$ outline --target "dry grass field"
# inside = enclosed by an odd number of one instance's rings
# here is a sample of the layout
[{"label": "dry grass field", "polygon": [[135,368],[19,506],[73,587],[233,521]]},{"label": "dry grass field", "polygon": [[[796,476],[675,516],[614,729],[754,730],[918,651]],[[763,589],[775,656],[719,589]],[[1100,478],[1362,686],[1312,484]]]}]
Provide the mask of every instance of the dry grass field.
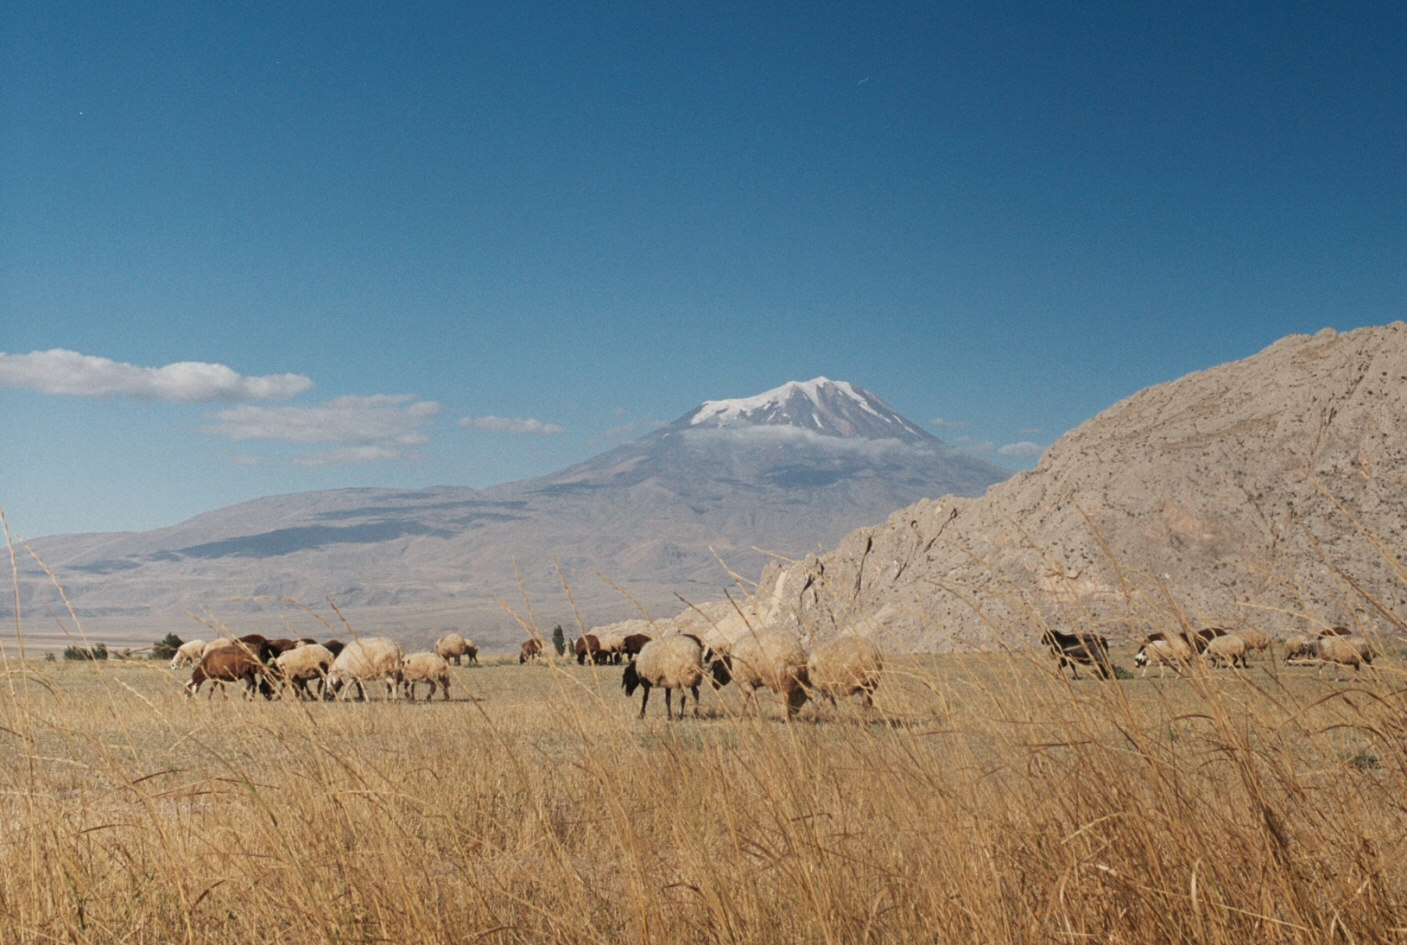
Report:
[{"label": "dry grass field", "polygon": [[239,943],[506,942],[1390,942],[1407,940],[1407,701],[1400,657],[1346,679],[1263,660],[1247,672],[1200,670],[1188,678],[1068,681],[1044,652],[891,659],[872,715],[859,706],[808,706],[789,724],[773,697],[756,717],[737,718],[738,690],[704,691],[702,719],[665,722],[660,692],[643,722],[620,690],[621,668],[503,663],[454,669],[449,702],[308,703],[181,696],[188,671],[149,662],[78,663],[5,660],[1,698],[0,940],[8,942]]}]

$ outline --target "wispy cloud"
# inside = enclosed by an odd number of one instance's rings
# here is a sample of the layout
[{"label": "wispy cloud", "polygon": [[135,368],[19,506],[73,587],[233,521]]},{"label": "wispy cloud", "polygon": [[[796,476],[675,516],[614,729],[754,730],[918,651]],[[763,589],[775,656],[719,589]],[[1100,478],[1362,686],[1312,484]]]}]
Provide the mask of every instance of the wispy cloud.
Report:
[{"label": "wispy cloud", "polygon": [[[442,408],[434,401],[416,401],[413,395],[347,395],[310,407],[267,407],[244,405],[217,412],[203,431],[238,441],[261,439],[305,444],[326,443],[362,448],[360,462],[395,458],[403,448],[423,445],[428,442],[427,429]],[[330,455],[343,454],[343,461],[354,454],[348,451],[332,451]]]},{"label": "wispy cloud", "polygon": [[544,437],[561,434],[565,430],[559,425],[540,421],[536,419],[504,418],[490,415],[481,417],[465,417],[459,420],[459,425],[466,428],[495,433]]},{"label": "wispy cloud", "polygon": [[301,375],[288,374],[246,377],[224,365],[199,362],[179,362],[157,368],[143,367],[63,349],[52,350],[21,355],[0,352],[0,387],[31,390],[54,395],[100,398],[125,396],[140,401],[161,401],[171,403],[192,403],[216,401],[285,400],[312,388],[313,381]]},{"label": "wispy cloud", "polygon": [[949,430],[959,430],[968,426],[965,422],[949,420],[941,417],[935,417],[929,421],[931,426],[938,429]]},{"label": "wispy cloud", "polygon": [[996,450],[997,455],[1005,457],[1018,458],[1028,458],[1040,456],[1044,451],[1045,447],[1031,441],[1023,441],[1002,446]]}]

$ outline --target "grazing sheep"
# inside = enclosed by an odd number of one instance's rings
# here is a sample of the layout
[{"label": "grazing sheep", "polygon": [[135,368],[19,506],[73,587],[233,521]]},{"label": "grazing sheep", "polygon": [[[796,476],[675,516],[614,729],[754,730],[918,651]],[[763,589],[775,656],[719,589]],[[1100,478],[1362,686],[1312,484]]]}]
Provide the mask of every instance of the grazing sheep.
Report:
[{"label": "grazing sheep", "polygon": [[1301,664],[1317,660],[1318,656],[1318,640],[1303,634],[1293,634],[1285,640],[1285,657],[1287,664]]},{"label": "grazing sheep", "polygon": [[170,664],[170,668],[174,670],[188,664],[194,665],[199,663],[204,654],[207,643],[198,639],[185,642],[177,649]]},{"label": "grazing sheep", "polygon": [[1067,665],[1072,669],[1072,679],[1079,679],[1077,665],[1081,663],[1096,667],[1102,678],[1111,679],[1115,676],[1109,659],[1107,640],[1101,636],[1064,633],[1048,628],[1043,634],[1043,640],[1056,656],[1060,669]]},{"label": "grazing sheep", "polygon": [[853,634],[846,634],[816,648],[807,661],[807,674],[810,687],[830,700],[832,704],[857,692],[862,693],[864,705],[868,708],[873,706],[872,696],[879,683],[883,662],[883,655],[878,645],[868,638]]},{"label": "grazing sheep", "polygon": [[187,697],[195,696],[205,681],[212,682],[208,697],[212,697],[216,687],[224,692],[225,683],[239,680],[244,683],[246,698],[252,698],[256,688],[269,694],[266,676],[266,666],[252,654],[236,647],[219,647],[202,657],[184,688]]},{"label": "grazing sheep", "polygon": [[1364,662],[1371,662],[1371,655],[1366,661],[1362,652],[1351,636],[1325,635],[1318,640],[1317,651],[1321,664],[1320,676],[1330,663],[1342,666],[1352,666],[1356,673]]},{"label": "grazing sheep", "polygon": [[1204,658],[1213,664],[1225,663],[1232,667],[1247,668],[1246,657],[1247,647],[1245,642],[1238,634],[1229,633],[1224,635],[1216,636],[1209,641],[1203,653]]},{"label": "grazing sheep", "polygon": [[799,639],[783,631],[762,631],[746,634],[735,642],[729,654],[713,661],[713,680],[716,688],[726,684],[731,679],[736,679],[745,694],[742,711],[745,715],[757,689],[765,686],[782,696],[786,705],[786,717],[790,719],[807,699],[807,657]]},{"label": "grazing sheep", "polygon": [[637,633],[624,636],[624,653],[628,659],[632,659],[636,658],[647,643],[651,642],[653,638],[650,634],[642,633]]},{"label": "grazing sheep", "polygon": [[1270,653],[1273,660],[1273,652],[1271,648],[1271,638],[1261,630],[1248,628],[1234,632],[1246,643],[1248,658],[1251,651]]},{"label": "grazing sheep", "polygon": [[451,632],[440,637],[436,643],[434,649],[435,654],[455,665],[462,665],[462,659],[467,657],[470,663],[477,664],[477,646],[458,633]]},{"label": "grazing sheep", "polygon": [[1171,666],[1180,674],[1182,665],[1190,660],[1193,650],[1185,640],[1157,635],[1146,640],[1134,658],[1135,665],[1143,669],[1141,676],[1146,678],[1149,666],[1156,664],[1160,666],[1160,678],[1165,676],[1166,667]]},{"label": "grazing sheep", "polygon": [[625,635],[618,633],[604,634],[598,634],[598,653],[597,657],[599,661],[614,664],[621,664],[625,650]]},{"label": "grazing sheep", "polygon": [[638,686],[643,689],[639,718],[644,718],[651,687],[665,688],[666,718],[672,718],[671,700],[673,689],[681,690],[679,718],[683,718],[687,696],[684,691],[692,692],[694,699],[694,716],[698,717],[699,686],[704,677],[704,646],[696,636],[689,633],[662,637],[644,644],[636,659],[627,663],[624,671],[622,685],[627,697],[631,697]]},{"label": "grazing sheep", "polygon": [[600,665],[608,660],[609,654],[602,652],[599,637],[593,633],[587,633],[577,640],[574,646],[574,651],[578,665],[583,665],[589,660],[594,665]]},{"label": "grazing sheep", "polygon": [[426,701],[431,701],[437,686],[441,689],[445,701],[449,701],[449,665],[447,660],[439,654],[431,652],[418,652],[406,657],[402,672],[402,680],[405,686],[409,702],[415,701],[415,684],[424,681],[429,687]]},{"label": "grazing sheep", "polygon": [[362,701],[365,697],[364,683],[381,679],[385,685],[388,699],[395,698],[397,687],[401,679],[404,654],[399,644],[389,638],[380,637],[352,641],[336,656],[331,670],[328,674],[326,686],[334,693],[341,693],[349,682],[357,686],[357,701]]},{"label": "grazing sheep", "polygon": [[291,686],[300,700],[317,698],[309,689],[309,683],[314,680],[320,681],[323,692],[327,691],[327,678],[335,659],[334,654],[324,646],[315,643],[298,646],[281,654],[275,659],[274,674],[282,682]]},{"label": "grazing sheep", "polygon": [[524,641],[520,649],[520,665],[531,661],[535,662],[541,658],[543,650],[543,645],[540,639],[534,638]]}]

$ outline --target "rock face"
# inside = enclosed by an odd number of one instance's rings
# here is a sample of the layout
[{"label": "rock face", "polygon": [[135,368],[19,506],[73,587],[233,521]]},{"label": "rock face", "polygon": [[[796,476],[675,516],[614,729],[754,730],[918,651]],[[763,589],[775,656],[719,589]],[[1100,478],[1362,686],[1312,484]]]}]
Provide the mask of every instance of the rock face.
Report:
[{"label": "rock face", "polygon": [[[544,628],[592,623],[678,609],[679,599],[712,600],[734,583],[727,569],[754,577],[773,552],[794,556],[818,550],[924,496],[980,493],[1010,472],[962,453],[920,430],[876,397],[851,384],[816,378],[743,399],[709,402],[662,429],[552,475],[486,489],[344,490],[271,497],[208,513],[184,523],[146,533],[56,536],[32,542],[61,581],[90,639],[147,643],[171,630],[187,636],[212,632],[196,623],[225,623],[234,631],[288,636],[287,618],[300,635],[324,636],[327,630],[289,601],[315,607],[336,630],[342,627],[325,602],[336,604],[358,633],[392,635],[409,648],[425,646],[451,628],[470,635],[486,649],[516,649],[524,634],[506,608]],[[30,633],[66,608],[43,572],[23,558],[19,597]],[[12,600],[0,598],[0,615]]]},{"label": "rock face", "polygon": [[1287,337],[1252,357],[1146,389],[1074,429],[1050,448],[1035,469],[993,487],[982,498],[925,500],[896,512],[881,524],[852,532],[827,554],[765,568],[751,607],[755,620],[824,638],[856,626],[877,632],[891,649],[925,650],[1034,644],[1040,626],[1101,628],[1112,640],[1128,640],[1174,618],[1201,625],[1257,626],[1273,634],[1342,623],[1375,632],[1400,630],[1407,611],[1407,568],[1399,561],[1407,528],[1407,325]]}]

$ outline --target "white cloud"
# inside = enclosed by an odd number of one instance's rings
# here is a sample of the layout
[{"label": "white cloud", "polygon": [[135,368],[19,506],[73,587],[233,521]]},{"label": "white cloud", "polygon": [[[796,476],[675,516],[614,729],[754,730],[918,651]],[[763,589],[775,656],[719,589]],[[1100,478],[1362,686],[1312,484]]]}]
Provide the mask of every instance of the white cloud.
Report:
[{"label": "white cloud", "polygon": [[0,388],[28,389],[48,394],[96,398],[124,396],[143,401],[158,400],[171,403],[191,403],[221,400],[238,401],[288,399],[313,387],[312,379],[299,375],[289,374],[245,377],[225,365],[196,362],[179,362],[156,368],[143,367],[62,349],[18,355],[0,352]]},{"label": "white cloud", "polygon": [[527,435],[541,437],[557,435],[565,432],[562,426],[552,423],[545,423],[535,419],[503,418],[489,415],[482,417],[465,417],[458,421],[460,426],[481,431],[514,435]]},{"label": "white cloud", "polygon": [[997,454],[1004,457],[1023,458],[1037,457],[1043,453],[1045,448],[1036,443],[1028,441],[1023,441],[1005,445],[996,450]]},{"label": "white cloud", "polygon": [[266,407],[243,405],[216,413],[204,432],[239,440],[263,439],[297,443],[330,443],[361,447],[379,447],[387,452],[378,456],[367,451],[360,463],[399,456],[399,448],[418,446],[428,442],[427,429],[442,406],[432,401],[415,401],[413,395],[348,395],[311,407]]},{"label": "white cloud", "polygon": [[948,420],[941,417],[935,417],[929,421],[930,425],[937,429],[954,430],[964,429],[967,425],[965,422]]}]

